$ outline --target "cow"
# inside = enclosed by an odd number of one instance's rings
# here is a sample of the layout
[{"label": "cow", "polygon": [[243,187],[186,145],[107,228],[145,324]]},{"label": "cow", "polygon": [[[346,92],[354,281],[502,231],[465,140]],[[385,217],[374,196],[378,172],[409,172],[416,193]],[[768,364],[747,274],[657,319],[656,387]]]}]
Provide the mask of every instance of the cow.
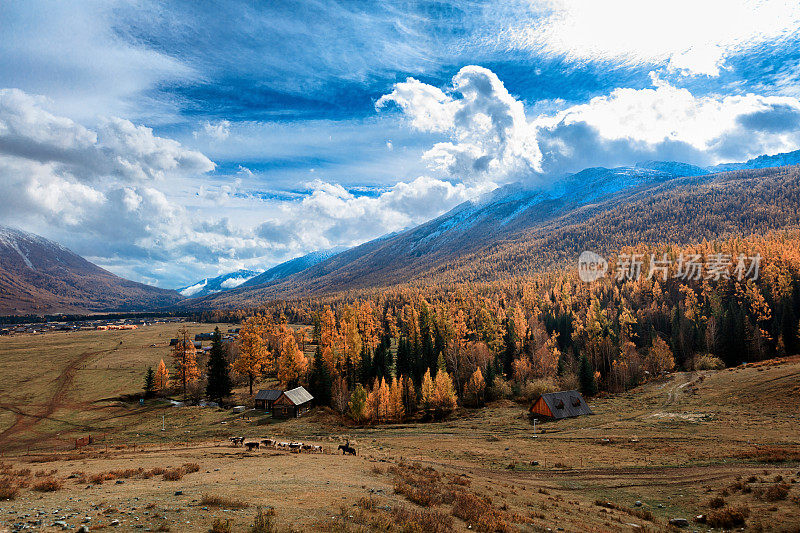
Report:
[{"label": "cow", "polygon": [[286,448],[289,446],[289,443],[285,442],[277,442],[275,447]]},{"label": "cow", "polygon": [[313,450],[313,446],[309,444],[303,444],[302,446],[302,450],[308,451],[312,451]]},{"label": "cow", "polygon": [[312,451],[316,453],[324,453],[323,447],[318,445],[314,445],[313,447],[312,445]]},{"label": "cow", "polygon": [[302,448],[303,444],[299,442],[293,442],[288,445],[291,451],[296,453],[300,453]]},{"label": "cow", "polygon": [[339,445],[337,449],[342,450],[343,454],[344,455],[349,454],[355,456],[356,456],[356,449],[350,446],[349,443],[349,439],[345,444]]},{"label": "cow", "polygon": [[229,439],[234,447],[243,444],[244,440],[244,437],[230,437]]},{"label": "cow", "polygon": [[276,441],[273,439],[261,439],[261,444],[266,447],[273,447],[276,445]]},{"label": "cow", "polygon": [[259,442],[248,442],[243,445],[247,447],[247,451],[252,451],[255,449],[259,449]]}]

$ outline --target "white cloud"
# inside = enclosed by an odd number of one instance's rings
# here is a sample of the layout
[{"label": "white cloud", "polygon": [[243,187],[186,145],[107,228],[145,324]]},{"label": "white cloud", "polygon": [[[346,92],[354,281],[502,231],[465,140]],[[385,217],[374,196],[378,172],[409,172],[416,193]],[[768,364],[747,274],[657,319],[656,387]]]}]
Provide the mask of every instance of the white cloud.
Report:
[{"label": "white cloud", "polygon": [[677,87],[652,74],[653,87],[643,89],[619,88],[604,96],[595,97],[585,104],[573,105],[551,115],[541,115],[528,120],[522,103],[508,93],[496,75],[482,67],[465,67],[454,77],[453,86],[444,92],[413,80],[397,84],[392,92],[378,100],[379,109],[394,101],[409,119],[409,126],[423,132],[438,131],[450,139],[435,144],[422,155],[431,170],[450,180],[471,183],[500,183],[520,179],[539,179],[543,175],[556,175],[592,166],[617,166],[649,159],[677,160],[706,165],[731,161],[742,161],[758,155],[790,151],[800,148],[800,100],[792,97],[766,96],[755,94],[697,96],[685,88]]},{"label": "white cloud", "polygon": [[221,120],[216,122],[205,121],[202,125],[202,128],[193,132],[194,138],[199,138],[205,136],[215,141],[222,141],[226,139],[230,136],[230,129],[231,123],[227,120]]},{"label": "white cloud", "polygon": [[226,289],[235,288],[242,284],[253,277],[251,276],[246,276],[244,277],[234,277],[228,278],[222,281],[220,285],[221,287]]},{"label": "white cloud", "polygon": [[523,104],[510,95],[498,77],[490,70],[477,66],[466,66],[457,73],[447,93],[410,77],[406,82],[395,84],[392,92],[381,97],[375,105],[379,110],[391,103],[396,103],[410,119],[411,126],[421,131],[445,133],[452,141],[437,143],[423,155],[430,169],[449,178],[472,183],[502,183],[540,169],[541,155],[525,115]]},{"label": "white cloud", "polygon": [[718,75],[726,56],[737,51],[794,34],[800,29],[800,3],[781,0],[679,0],[661,1],[619,0],[551,0],[544,2],[521,2],[508,5],[504,17],[510,26],[498,35],[497,41],[510,48],[563,56],[572,61],[615,61],[636,65],[665,66],[687,74]]}]

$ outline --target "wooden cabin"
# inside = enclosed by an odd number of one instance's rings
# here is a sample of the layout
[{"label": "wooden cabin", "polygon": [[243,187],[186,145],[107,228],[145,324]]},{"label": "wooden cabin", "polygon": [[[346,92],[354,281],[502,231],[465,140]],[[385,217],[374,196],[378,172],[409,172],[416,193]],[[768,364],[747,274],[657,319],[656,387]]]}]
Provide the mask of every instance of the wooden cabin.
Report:
[{"label": "wooden cabin", "polygon": [[296,388],[282,393],[272,404],[272,416],[276,418],[285,418],[298,417],[307,412],[311,409],[314,397],[303,387],[301,386]]},{"label": "wooden cabin", "polygon": [[266,411],[271,412],[275,401],[283,394],[283,390],[259,390],[255,397],[255,408]]},{"label": "wooden cabin", "polygon": [[541,394],[543,395],[530,406],[530,414],[534,416],[539,416],[546,419],[560,419],[594,414],[588,406],[580,392],[574,390]]}]

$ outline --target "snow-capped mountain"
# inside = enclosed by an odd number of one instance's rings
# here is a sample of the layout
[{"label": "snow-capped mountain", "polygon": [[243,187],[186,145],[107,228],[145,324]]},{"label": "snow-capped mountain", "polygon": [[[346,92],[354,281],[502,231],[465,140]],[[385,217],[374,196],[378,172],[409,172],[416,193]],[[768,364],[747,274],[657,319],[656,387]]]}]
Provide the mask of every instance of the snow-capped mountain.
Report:
[{"label": "snow-capped mountain", "polygon": [[124,311],[147,310],[174,304],[182,298],[174,291],[156,288],[124,279],[113,274],[88,261],[55,242],[34,234],[11,228],[0,226],[0,314],[13,314],[106,311]]},{"label": "snow-capped mountain", "polygon": [[254,271],[245,269],[241,269],[236,271],[218,276],[213,278],[206,278],[194,284],[178,289],[178,292],[183,296],[188,298],[195,297],[199,297],[235,288],[241,285],[254,277],[259,275],[261,271]]},{"label": "snow-capped mountain", "polygon": [[[573,246],[594,246],[601,239],[608,243],[621,236],[637,232],[656,240],[694,238],[704,231],[703,238],[711,237],[724,226],[735,232],[741,225],[732,206],[730,212],[718,210],[713,219],[707,198],[725,190],[742,205],[755,206],[771,200],[767,193],[757,201],[751,196],[757,186],[769,191],[769,181],[789,183],[784,194],[794,194],[794,172],[778,171],[769,173],[721,174],[717,171],[683,163],[651,161],[620,168],[590,168],[545,185],[512,184],[500,188],[474,201],[469,201],[434,219],[413,228],[351,248],[288,277],[255,285],[255,278],[234,291],[211,296],[197,305],[219,307],[242,305],[267,298],[298,297],[342,290],[378,287],[424,279],[447,279],[457,262],[461,278],[471,263],[483,263],[481,273],[530,271],[532,263],[555,263],[574,253]],[[547,250],[526,249],[525,255],[486,262],[485,257],[493,257],[512,243],[528,243],[546,240]],[[700,208],[694,223],[676,223],[681,214],[673,212],[675,203],[689,205],[691,198]],[[649,203],[654,198],[662,198],[659,212]],[[621,219],[622,213],[635,216],[635,223]],[[776,200],[777,205],[791,205],[792,199]],[[561,233],[569,236],[570,243],[558,241]],[[770,221],[758,230],[772,229]],[[774,158],[769,161],[790,161],[790,158]]]},{"label": "snow-capped mountain", "polygon": [[756,169],[785,166],[800,164],[800,150],[772,155],[762,155],[742,163],[725,163],[707,169],[714,172],[719,172],[750,169]]},{"label": "snow-capped mountain", "polygon": [[296,258],[290,260],[275,266],[243,283],[242,287],[251,287],[265,284],[273,282],[302,271],[323,261],[331,257],[340,252],[343,248],[334,248],[336,249],[325,250],[312,252],[306,255]]}]

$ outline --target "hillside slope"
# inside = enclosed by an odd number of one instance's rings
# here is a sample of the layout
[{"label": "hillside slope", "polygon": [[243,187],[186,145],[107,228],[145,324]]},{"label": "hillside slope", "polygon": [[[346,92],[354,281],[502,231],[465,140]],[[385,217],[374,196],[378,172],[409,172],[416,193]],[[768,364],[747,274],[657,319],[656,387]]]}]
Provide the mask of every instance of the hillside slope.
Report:
[{"label": "hillside slope", "polygon": [[178,292],[153,287],[121,278],[97,266],[58,244],[33,234],[6,227],[0,226],[0,314],[126,311],[150,310],[174,304],[182,299]]},{"label": "hillside slope", "polygon": [[412,229],[355,247],[276,283],[250,288],[246,287],[186,304],[206,308],[251,305],[273,298],[295,297],[412,282],[491,280],[510,275],[530,273],[574,261],[582,250],[608,251],[643,242],[691,242],[733,234],[761,233],[776,229],[799,227],[797,207],[800,203],[800,170],[796,167],[767,168],[698,176],[690,169],[678,177],[648,165],[618,169],[587,169],[546,190],[507,185],[479,202],[466,202],[444,215]]}]

